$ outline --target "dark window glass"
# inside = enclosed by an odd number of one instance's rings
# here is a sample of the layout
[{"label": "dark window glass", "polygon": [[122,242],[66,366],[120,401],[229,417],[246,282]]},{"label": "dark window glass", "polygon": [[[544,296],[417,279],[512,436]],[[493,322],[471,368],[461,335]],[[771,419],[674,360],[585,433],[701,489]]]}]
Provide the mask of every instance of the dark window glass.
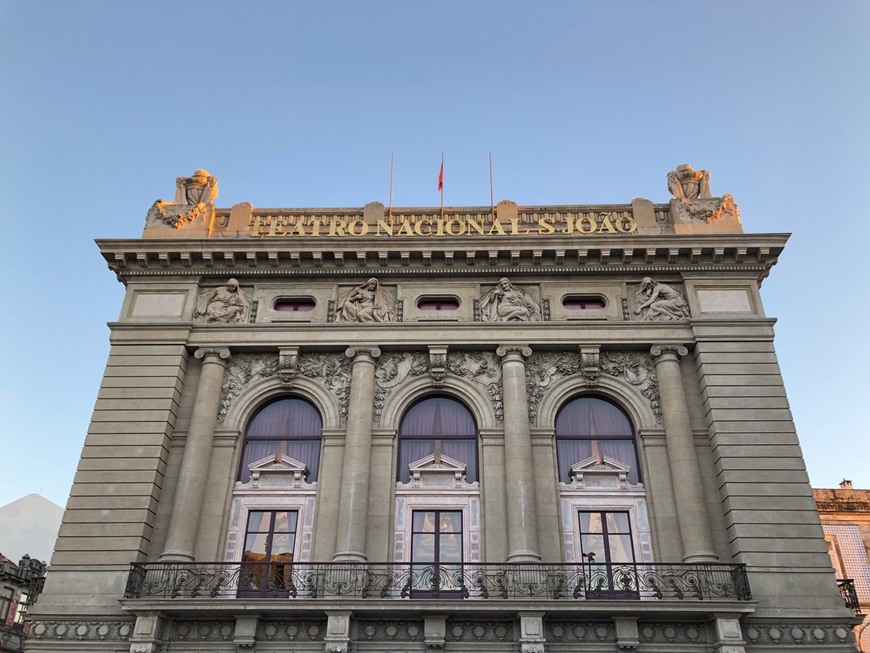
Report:
[{"label": "dark window glass", "polygon": [[459,302],[457,299],[448,297],[424,297],[418,300],[417,305],[420,310],[427,311],[451,311],[459,308]]},{"label": "dark window glass", "polygon": [[412,594],[418,596],[459,596],[462,585],[462,511],[450,511],[427,510],[428,511],[413,511],[411,556],[412,568]]},{"label": "dark window glass", "polygon": [[417,403],[408,410],[401,423],[399,430],[399,447],[397,479],[405,483],[409,481],[409,464],[432,454],[437,456],[444,455],[466,464],[466,480],[470,483],[478,479],[477,460],[477,431],[475,422],[469,410],[458,401],[447,397],[430,397]]},{"label": "dark window glass", "polygon": [[288,456],[306,464],[309,470],[308,482],[317,481],[319,463],[322,423],[319,413],[311,404],[299,398],[283,398],[268,404],[257,413],[249,424],[245,434],[245,441],[238,478],[242,482],[247,482],[250,478],[249,464],[275,453]]},{"label": "dark window glass", "polygon": [[571,295],[564,298],[562,303],[565,308],[571,310],[600,310],[606,307],[606,303],[602,297],[582,296],[577,296]]},{"label": "dark window glass", "polygon": [[281,312],[309,312],[313,310],[315,306],[315,301],[310,299],[303,299],[277,299],[274,305],[274,310]]},{"label": "dark window glass", "polygon": [[564,405],[557,416],[555,425],[560,481],[570,483],[570,469],[572,465],[592,457],[602,460],[604,456],[617,460],[631,466],[629,481],[633,484],[638,483],[640,479],[633,427],[628,418],[622,410],[608,401],[594,396],[584,396],[572,400]]}]

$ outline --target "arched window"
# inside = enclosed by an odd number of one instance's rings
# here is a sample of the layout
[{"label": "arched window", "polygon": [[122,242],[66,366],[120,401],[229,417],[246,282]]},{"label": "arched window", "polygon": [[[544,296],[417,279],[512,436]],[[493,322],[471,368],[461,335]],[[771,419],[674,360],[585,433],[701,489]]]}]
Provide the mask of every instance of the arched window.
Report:
[{"label": "arched window", "polygon": [[560,410],[556,418],[555,428],[560,481],[570,483],[570,470],[572,465],[592,457],[600,461],[606,456],[631,466],[629,481],[633,484],[639,483],[640,477],[634,432],[630,421],[624,412],[610,401],[594,396],[582,396],[569,401]]},{"label": "arched window", "polygon": [[245,439],[238,478],[243,482],[247,482],[250,477],[249,464],[276,453],[288,456],[306,464],[309,470],[308,482],[317,481],[322,429],[321,417],[315,408],[303,399],[288,397],[271,402],[258,411],[249,423],[245,433]]},{"label": "arched window", "polygon": [[431,454],[444,455],[466,464],[466,480],[470,483],[478,479],[477,450],[477,429],[473,416],[463,404],[452,398],[438,396],[424,399],[413,405],[404,415],[399,430],[399,445],[397,479],[406,484],[409,480],[409,465]]}]

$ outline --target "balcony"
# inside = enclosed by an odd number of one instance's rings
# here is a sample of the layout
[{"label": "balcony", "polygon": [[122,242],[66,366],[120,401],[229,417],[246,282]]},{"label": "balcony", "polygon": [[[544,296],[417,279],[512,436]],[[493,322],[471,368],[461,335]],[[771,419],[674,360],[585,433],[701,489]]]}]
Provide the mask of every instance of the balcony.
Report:
[{"label": "balcony", "polygon": [[857,595],[854,579],[837,579],[837,584],[840,594],[844,601],[846,607],[853,610],[856,616],[862,616],[860,601]]},{"label": "balcony", "polygon": [[616,601],[745,602],[752,600],[744,565],[644,563],[637,564],[465,563],[297,563],[156,562],[131,564],[125,592],[125,599],[157,601],[212,601],[216,599],[282,599],[307,602],[328,601],[372,602],[429,599],[484,602],[507,601],[542,602]]}]

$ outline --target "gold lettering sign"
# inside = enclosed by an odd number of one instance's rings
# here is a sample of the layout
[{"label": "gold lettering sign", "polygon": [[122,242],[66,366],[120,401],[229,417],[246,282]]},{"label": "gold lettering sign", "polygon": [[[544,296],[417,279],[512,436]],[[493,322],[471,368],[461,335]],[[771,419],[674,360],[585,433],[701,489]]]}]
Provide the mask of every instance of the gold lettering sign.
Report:
[{"label": "gold lettering sign", "polygon": [[597,218],[589,214],[580,217],[566,216],[559,222],[551,216],[541,216],[531,222],[521,222],[519,218],[485,220],[477,217],[463,216],[423,216],[410,220],[401,219],[397,221],[378,219],[374,225],[356,217],[284,216],[254,216],[250,222],[250,237],[271,237],[298,238],[328,236],[349,238],[368,236],[391,238],[409,237],[506,236],[563,235],[632,234],[637,232],[637,224],[632,217],[625,215],[600,214]]}]

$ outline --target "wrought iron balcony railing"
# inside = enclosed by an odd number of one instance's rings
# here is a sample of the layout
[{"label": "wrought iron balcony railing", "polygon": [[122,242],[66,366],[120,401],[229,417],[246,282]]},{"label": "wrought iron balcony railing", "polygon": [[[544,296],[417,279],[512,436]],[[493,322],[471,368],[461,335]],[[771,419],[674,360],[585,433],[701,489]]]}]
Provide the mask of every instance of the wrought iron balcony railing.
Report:
[{"label": "wrought iron balcony railing", "polygon": [[861,609],[860,602],[856,591],[855,584],[853,579],[837,579],[837,586],[847,608],[852,609],[856,615],[862,614]]},{"label": "wrought iron balcony railing", "polygon": [[516,599],[550,601],[595,600],[621,600],[750,601],[751,595],[744,565],[639,563],[635,564],[461,563],[298,563],[265,563],[132,563],[124,596],[129,599],[197,599],[220,598],[269,599],[363,599],[382,600],[429,599],[505,600]]}]

